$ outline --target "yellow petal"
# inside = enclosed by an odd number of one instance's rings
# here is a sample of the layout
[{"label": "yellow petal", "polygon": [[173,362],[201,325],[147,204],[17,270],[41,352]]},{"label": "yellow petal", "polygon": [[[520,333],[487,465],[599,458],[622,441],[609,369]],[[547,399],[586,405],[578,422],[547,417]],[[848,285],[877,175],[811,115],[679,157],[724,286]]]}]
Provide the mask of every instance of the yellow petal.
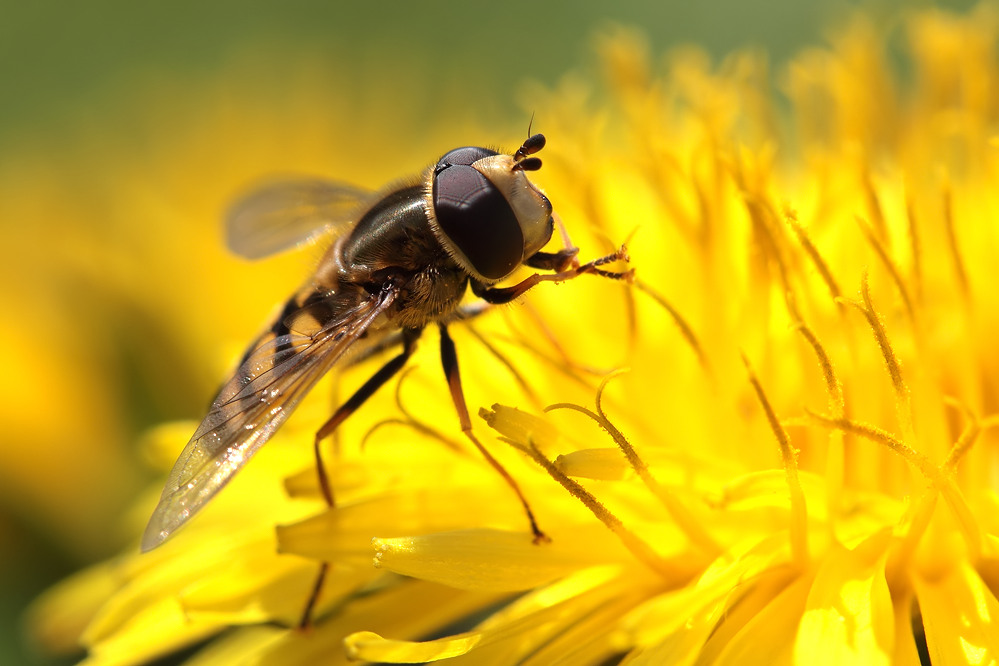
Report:
[{"label": "yellow petal", "polygon": [[491,412],[484,409],[480,411],[480,416],[486,420],[489,425],[505,437],[522,446],[529,442],[536,446],[543,451],[557,442],[559,438],[559,430],[547,420],[515,408],[497,404],[493,404]]},{"label": "yellow petal", "polygon": [[167,598],[145,605],[138,609],[112,633],[107,634],[96,640],[88,640],[89,656],[80,666],[115,666],[131,664],[141,664],[193,644],[223,630],[226,626],[222,623],[192,621],[186,615],[176,599]]},{"label": "yellow petal", "polygon": [[915,584],[930,656],[933,664],[995,664],[999,658],[999,604],[993,592],[984,585],[977,572],[965,562],[960,562],[950,574],[941,580],[930,583],[917,578]]},{"label": "yellow petal", "polygon": [[[474,631],[432,641],[414,642],[385,639],[371,632],[359,632],[347,638],[346,643],[353,659],[378,660],[406,663],[466,655],[468,660],[451,663],[490,664],[518,663],[529,655],[540,663],[552,662],[556,655],[565,656],[572,645],[559,645],[549,661],[539,651],[552,648],[564,636],[577,647],[586,638],[573,635],[579,628],[585,630],[590,619],[603,624],[620,615],[621,609],[615,605],[615,600],[627,599],[629,605],[635,602],[626,593],[630,582],[619,577],[615,567],[599,567],[580,572],[523,596],[495,613]],[[589,634],[604,633],[593,627]],[[610,613],[612,617],[603,617],[604,612]]]},{"label": "yellow petal", "polygon": [[529,532],[516,533],[484,529],[391,539],[373,539],[372,544],[376,550],[375,562],[377,566],[402,574],[465,589],[502,590],[522,590],[540,585],[603,560],[595,551],[582,551],[574,545],[557,538],[550,543],[534,544]]},{"label": "yellow petal", "polygon": [[187,586],[179,596],[182,605],[189,618],[205,621],[214,621],[232,625],[274,621],[293,626],[300,618],[317,577],[318,567],[316,563],[293,556],[281,556],[262,549],[248,556],[235,559],[227,566]]},{"label": "yellow petal", "polygon": [[[743,475],[726,484],[721,498],[716,501],[729,510],[746,510],[763,507],[777,507],[790,510],[787,479],[784,469],[775,469]],[[800,471],[798,477],[805,494],[810,498],[819,498],[825,489],[823,479],[814,474]],[[809,511],[813,514],[823,508],[821,502],[811,502]]]},{"label": "yellow petal", "polygon": [[732,604],[752,590],[758,599],[766,600],[766,590],[780,589],[794,577],[794,571],[780,565],[790,556],[786,537],[772,537],[743,554],[728,553],[714,562],[695,584],[658,596],[638,606],[621,620],[617,634],[620,647],[639,646],[627,663],[652,666],[663,663],[685,663],[696,658],[711,635],[716,631],[719,621],[726,617]]},{"label": "yellow petal", "polygon": [[[794,629],[800,617],[811,581],[805,577],[796,580],[782,590],[771,589],[765,603],[724,646],[717,658],[716,663],[738,665],[751,663],[765,653],[766,664],[792,664]],[[716,640],[723,636],[717,632],[707,643],[704,650],[705,660],[710,660]],[[742,609],[742,604],[735,607],[735,614],[739,614]],[[738,619],[732,623],[738,625]],[[746,609],[749,614],[752,609]]]},{"label": "yellow petal", "polygon": [[[370,554],[370,544],[373,534],[391,537],[457,529],[476,524],[489,524],[527,531],[528,525],[522,509],[497,476],[494,484],[481,484],[477,487],[470,487],[463,484],[445,485],[433,492],[427,488],[412,491],[386,494],[350,505],[340,506],[293,524],[278,526],[277,533],[279,550],[325,561],[347,561],[354,564],[359,556],[367,561]],[[499,496],[494,495],[493,488],[498,488]]]},{"label": "yellow petal", "polygon": [[[354,663],[355,659],[369,659],[360,653],[348,657],[350,635],[362,631],[377,630],[380,634],[396,636],[402,639],[423,636],[442,626],[451,625],[496,604],[502,597],[492,594],[468,593],[425,582],[397,579],[386,583],[376,594],[359,596],[342,605],[329,617],[318,618],[315,625],[306,630],[280,630],[267,627],[251,627],[241,630],[213,643],[198,654],[192,665],[247,663],[277,666]],[[401,659],[406,656],[402,646],[407,642],[399,640]],[[345,650],[345,635],[348,642]]]},{"label": "yellow petal", "polygon": [[894,613],[895,635],[894,639],[895,651],[892,658],[892,663],[896,666],[921,666],[921,660],[918,650],[917,641],[913,631],[912,610],[914,606],[913,592],[894,600]]},{"label": "yellow petal", "polygon": [[799,663],[838,665],[848,663],[891,664],[895,632],[892,602],[884,573],[885,559],[890,533],[885,530],[852,551],[835,545],[826,553],[810,590],[797,635],[795,655]]},{"label": "yellow petal", "polygon": [[110,562],[106,562],[81,571],[50,589],[31,606],[27,620],[29,632],[33,639],[50,651],[58,653],[70,653],[78,651],[82,647],[81,637],[87,625],[100,607],[118,588],[120,581],[115,574],[117,566]]},{"label": "yellow petal", "polygon": [[570,477],[603,480],[620,480],[625,478],[632,469],[619,448],[599,448],[582,450],[560,455],[556,458],[555,463],[563,473]]},{"label": "yellow petal", "polygon": [[352,659],[378,662],[401,663],[419,663],[454,657],[465,654],[481,641],[482,635],[477,633],[461,634],[433,641],[419,642],[388,640],[372,632],[358,632],[346,638],[345,643],[348,655]]}]

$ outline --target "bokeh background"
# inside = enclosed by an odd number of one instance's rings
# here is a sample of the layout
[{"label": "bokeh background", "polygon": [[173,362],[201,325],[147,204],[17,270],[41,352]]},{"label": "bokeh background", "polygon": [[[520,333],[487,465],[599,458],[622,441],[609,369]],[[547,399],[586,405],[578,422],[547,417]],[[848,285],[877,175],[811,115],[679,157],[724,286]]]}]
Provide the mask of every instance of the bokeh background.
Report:
[{"label": "bokeh background", "polygon": [[594,36],[619,25],[638,29],[655,55],[691,43],[717,58],[736,49],[763,48],[774,65],[825,36],[860,6],[886,21],[906,5],[970,8],[972,2],[921,3],[776,0],[712,0],[698,3],[597,1],[344,3],[314,0],[139,3],[122,0],[94,0],[86,3],[0,2],[0,337],[4,352],[0,407],[0,664],[55,663],[25,642],[24,611],[31,599],[62,577],[129,544],[146,516],[129,515],[133,501],[154,477],[142,446],[143,433],[158,423],[199,417],[235,351],[258,328],[266,313],[307,271],[314,256],[282,256],[261,267],[227,256],[218,222],[229,197],[254,178],[277,172],[314,172],[375,187],[420,169],[454,143],[515,145],[523,136],[533,112],[535,130],[545,131],[546,110],[531,103],[534,86],[581,91],[579,101],[599,92]]}]

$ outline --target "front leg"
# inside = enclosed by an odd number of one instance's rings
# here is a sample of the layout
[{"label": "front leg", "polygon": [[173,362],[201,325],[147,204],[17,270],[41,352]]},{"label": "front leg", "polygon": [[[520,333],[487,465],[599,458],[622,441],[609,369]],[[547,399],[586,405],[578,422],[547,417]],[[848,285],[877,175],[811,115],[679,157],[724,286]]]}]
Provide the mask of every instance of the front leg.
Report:
[{"label": "front leg", "polygon": [[[503,304],[513,301],[538,284],[545,281],[559,282],[574,278],[580,275],[590,273],[611,279],[631,281],[634,275],[634,268],[623,272],[606,271],[598,267],[618,261],[629,261],[626,249],[624,245],[615,252],[582,265],[560,270],[552,274],[533,274],[516,284],[508,287],[492,287],[472,279],[471,286],[474,294],[491,304]],[[568,248],[555,254],[539,253],[528,259],[525,264],[537,267],[546,268],[545,264],[549,262],[553,265],[558,261],[569,262],[564,265],[571,265],[576,253],[575,248]],[[542,255],[539,267],[531,263],[532,258]]]},{"label": "front leg", "polygon": [[548,271],[561,272],[567,270],[573,265],[578,266],[576,259],[579,250],[575,247],[567,247],[555,253],[542,252],[538,252],[525,260],[524,264],[530,267]]}]

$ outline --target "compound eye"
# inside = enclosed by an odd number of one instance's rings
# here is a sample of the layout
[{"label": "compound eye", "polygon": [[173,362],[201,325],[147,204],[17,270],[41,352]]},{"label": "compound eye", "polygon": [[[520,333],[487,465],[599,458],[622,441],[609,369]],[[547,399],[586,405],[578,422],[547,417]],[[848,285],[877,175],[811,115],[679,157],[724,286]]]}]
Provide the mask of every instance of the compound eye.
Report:
[{"label": "compound eye", "polygon": [[471,166],[453,166],[443,168],[434,178],[433,195],[434,210],[440,229],[450,242],[467,260],[476,273],[488,280],[498,280],[509,274],[522,262],[524,249],[524,236],[516,216],[503,194],[481,173]]},{"label": "compound eye", "polygon": [[435,173],[441,171],[449,166],[458,165],[468,166],[483,158],[493,156],[499,154],[494,151],[485,148],[469,146],[451,150],[442,157],[437,164],[435,169]]}]

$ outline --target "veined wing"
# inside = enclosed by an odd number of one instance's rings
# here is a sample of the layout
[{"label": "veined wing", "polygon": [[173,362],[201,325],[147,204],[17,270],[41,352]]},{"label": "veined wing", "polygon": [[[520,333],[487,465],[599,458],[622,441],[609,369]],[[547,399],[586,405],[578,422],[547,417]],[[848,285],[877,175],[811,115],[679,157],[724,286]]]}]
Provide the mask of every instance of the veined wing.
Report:
[{"label": "veined wing", "polygon": [[246,258],[257,259],[285,250],[328,232],[338,233],[346,229],[355,218],[373,198],[373,192],[349,184],[307,177],[277,179],[253,189],[235,201],[228,211],[226,217],[227,244],[231,251]]},{"label": "veined wing", "polygon": [[281,426],[303,397],[343,354],[396,299],[397,290],[385,289],[325,322],[311,334],[293,331],[261,342],[247,357],[220,392],[209,412],[180,455],[172,470],[142,539],[142,552],[155,548],[184,524],[230,481],[249,459]]}]

